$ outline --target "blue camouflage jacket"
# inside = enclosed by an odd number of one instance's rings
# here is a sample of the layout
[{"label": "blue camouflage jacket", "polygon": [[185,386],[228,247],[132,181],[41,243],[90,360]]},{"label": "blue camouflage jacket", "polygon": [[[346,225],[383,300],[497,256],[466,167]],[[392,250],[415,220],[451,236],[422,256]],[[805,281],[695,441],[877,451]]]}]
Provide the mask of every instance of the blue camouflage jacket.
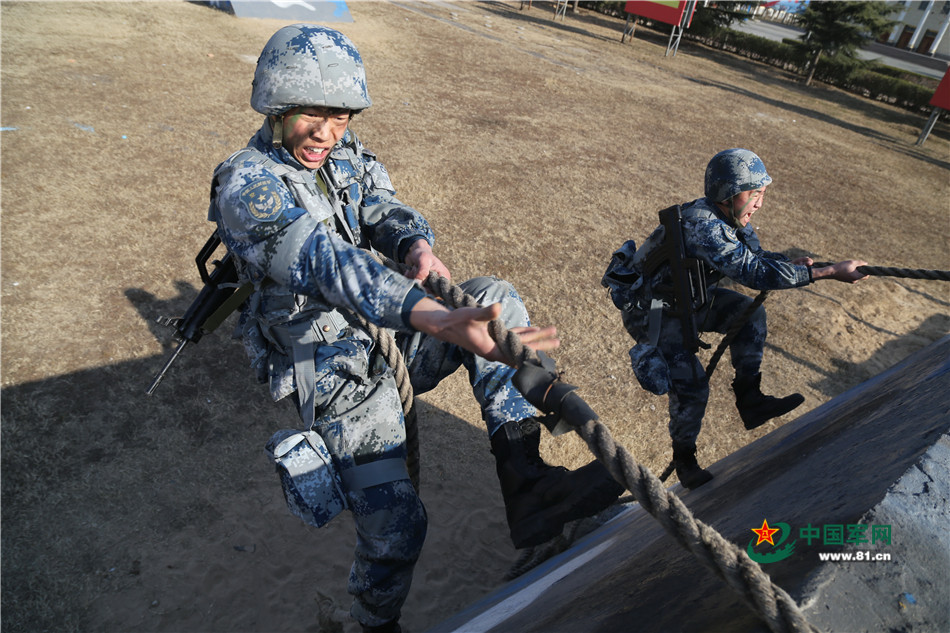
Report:
[{"label": "blue camouflage jacket", "polygon": [[[784,254],[763,250],[751,224],[738,230],[727,222],[713,202],[703,197],[681,206],[683,237],[686,256],[700,260],[703,264],[707,286],[713,286],[725,276],[752,289],[763,290],[785,289],[806,285],[812,281],[808,266],[793,264]],[[644,278],[646,263],[664,243],[666,229],[660,224],[638,249],[633,240],[628,240],[614,254],[601,283],[610,290],[611,298],[630,324],[645,324],[654,299],[660,300],[666,308],[673,304],[672,283],[670,266],[664,263]]]},{"label": "blue camouflage jacket", "polygon": [[326,196],[318,187],[313,172],[301,166],[285,148],[273,148],[270,127],[266,122],[245,148],[218,166],[212,186],[209,219],[217,224],[219,237],[237,260],[240,276],[255,283],[255,292],[242,307],[240,329],[249,355],[261,381],[270,381],[272,397],[279,399],[293,392],[293,360],[286,350],[278,350],[267,332],[268,327],[339,309],[358,314],[379,327],[407,331],[407,312],[423,295],[412,281],[378,263],[365,249],[370,247],[400,262],[411,244],[420,238],[434,243],[432,231],[422,214],[398,201],[386,170],[348,129],[320,171],[327,186]]},{"label": "blue camouflage jacket", "polygon": [[811,282],[810,272],[807,266],[792,264],[784,254],[762,250],[757,234],[750,224],[737,230],[725,220],[713,202],[706,198],[700,198],[682,206],[684,241],[688,256],[700,259],[708,265],[707,281],[714,284],[724,276],[755,290],[776,290],[804,286]]}]

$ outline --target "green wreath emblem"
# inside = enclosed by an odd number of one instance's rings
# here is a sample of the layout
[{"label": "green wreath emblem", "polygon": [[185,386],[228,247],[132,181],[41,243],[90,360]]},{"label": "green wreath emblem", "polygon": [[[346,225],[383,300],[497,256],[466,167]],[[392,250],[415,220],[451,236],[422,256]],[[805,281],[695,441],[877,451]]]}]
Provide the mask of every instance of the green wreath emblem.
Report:
[{"label": "green wreath emblem", "polygon": [[749,542],[746,549],[747,553],[751,559],[761,564],[777,562],[785,559],[791,556],[794,552],[794,547],[798,540],[794,541],[781,548],[779,546],[787,540],[791,533],[790,525],[786,523],[775,523],[773,524],[781,530],[781,538],[773,547],[772,552],[762,553],[757,553],[753,548],[753,544],[756,539],[753,537]]}]

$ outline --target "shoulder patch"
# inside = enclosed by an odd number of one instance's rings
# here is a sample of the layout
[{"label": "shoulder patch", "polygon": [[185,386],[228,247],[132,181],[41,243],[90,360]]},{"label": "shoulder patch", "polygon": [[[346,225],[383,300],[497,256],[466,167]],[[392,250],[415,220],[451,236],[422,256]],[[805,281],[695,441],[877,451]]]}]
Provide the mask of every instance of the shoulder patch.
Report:
[{"label": "shoulder patch", "polygon": [[255,181],[245,186],[239,193],[239,198],[250,215],[259,221],[266,222],[275,220],[280,214],[283,208],[282,198],[274,181],[267,179]]}]

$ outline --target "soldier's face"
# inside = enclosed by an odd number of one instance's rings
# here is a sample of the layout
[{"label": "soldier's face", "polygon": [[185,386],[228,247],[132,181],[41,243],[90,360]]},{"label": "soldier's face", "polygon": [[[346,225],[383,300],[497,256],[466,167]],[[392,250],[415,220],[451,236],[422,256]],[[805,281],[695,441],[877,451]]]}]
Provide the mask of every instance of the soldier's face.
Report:
[{"label": "soldier's face", "polygon": [[350,120],[350,111],[330,108],[314,107],[293,108],[285,114],[283,125],[283,146],[307,169],[317,169],[323,165],[332,149],[343,136]]},{"label": "soldier's face", "polygon": [[753,214],[763,206],[765,192],[767,187],[763,187],[759,189],[742,192],[733,197],[731,203],[731,207],[733,215],[739,225],[745,227],[750,221]]}]

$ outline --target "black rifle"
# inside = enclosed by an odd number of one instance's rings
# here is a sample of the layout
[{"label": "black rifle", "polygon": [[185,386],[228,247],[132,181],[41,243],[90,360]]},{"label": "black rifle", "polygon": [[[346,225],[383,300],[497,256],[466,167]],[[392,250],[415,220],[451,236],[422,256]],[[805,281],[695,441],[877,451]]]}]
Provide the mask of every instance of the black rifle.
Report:
[{"label": "black rifle", "polygon": [[704,268],[701,260],[687,257],[683,238],[681,209],[679,204],[659,211],[659,219],[665,230],[662,244],[651,253],[644,262],[644,277],[652,276],[661,265],[667,263],[671,268],[671,286],[660,285],[655,288],[662,296],[672,297],[671,314],[679,320],[682,325],[684,344],[685,348],[694,353],[701,347],[709,349],[709,345],[700,340],[695,317],[696,312],[707,300]]},{"label": "black rifle", "polygon": [[174,338],[179,344],[161,369],[156,375],[146,393],[152,395],[167,371],[188,343],[198,343],[202,336],[215,330],[252,292],[253,286],[249,283],[239,287],[238,273],[231,255],[228,252],[222,260],[212,260],[214,270],[209,273],[207,266],[208,261],[222,242],[215,232],[208,240],[197,256],[195,261],[204,286],[183,317],[174,318],[162,317],[157,318],[158,323],[175,328]]}]

